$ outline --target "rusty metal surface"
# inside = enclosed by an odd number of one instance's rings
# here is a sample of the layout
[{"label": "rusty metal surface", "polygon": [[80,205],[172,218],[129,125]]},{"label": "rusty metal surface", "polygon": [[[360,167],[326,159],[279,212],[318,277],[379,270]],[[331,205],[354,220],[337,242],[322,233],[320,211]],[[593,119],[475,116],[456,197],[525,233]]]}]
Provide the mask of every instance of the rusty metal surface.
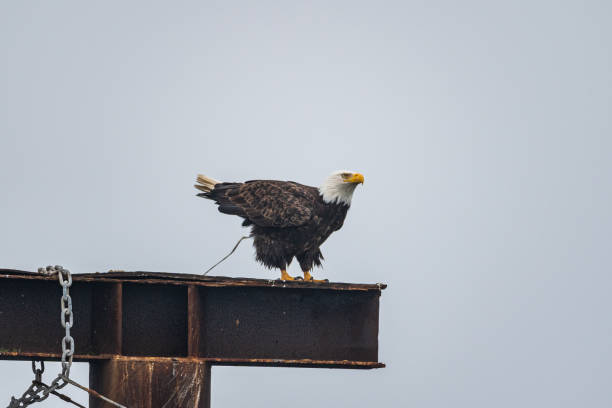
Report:
[{"label": "rusty metal surface", "polygon": [[[120,355],[138,358],[189,358],[199,362],[212,364],[360,368],[377,368],[385,365],[378,362],[378,327],[379,295],[386,285],[364,285],[337,283],[323,285],[299,282],[286,282],[143,272],[118,272],[107,274],[73,275],[73,307],[75,315],[74,337],[77,345],[75,361],[97,361]],[[60,331],[56,324],[58,313],[56,280],[24,271],[0,270],[0,359],[58,358]]]},{"label": "rusty metal surface", "polygon": [[[133,357],[121,356],[124,359],[132,359],[135,361],[161,361],[192,362],[211,363],[212,365],[235,366],[256,366],[279,367],[334,368],[363,369],[384,368],[386,364],[378,362],[358,361],[341,360],[339,361],[329,360],[297,359],[296,360],[280,359],[215,358],[199,357],[159,357],[137,356]],[[62,353],[46,353],[0,352],[0,360],[24,360],[41,359],[47,361],[59,361]],[[101,360],[107,360],[119,357],[120,356],[102,354],[98,355],[86,355],[74,354],[74,361],[79,362],[91,362]]]},{"label": "rusty metal surface", "polygon": [[93,351],[99,354],[121,354],[122,348],[122,316],[123,294],[123,287],[121,282],[106,282],[102,283],[97,283],[92,292],[91,308],[92,318],[92,341]]},{"label": "rusty metal surface", "polygon": [[130,283],[123,283],[122,332],[123,338],[121,354],[128,356],[159,356],[178,357],[187,355],[187,287],[167,285],[146,285]]},{"label": "rusty metal surface", "polygon": [[[44,353],[55,353],[62,349],[60,342],[65,332],[58,323],[60,316],[59,290],[56,277],[49,280],[42,280],[28,281],[5,279],[0,281],[0,353],[4,351],[34,351]],[[93,286],[82,282],[74,282],[71,291],[73,303],[78,306],[73,309],[75,326],[72,330],[72,336],[78,341],[80,353],[91,354],[95,353],[92,341],[92,311],[91,302]]]},{"label": "rusty metal surface", "polygon": [[228,287],[224,288],[203,288],[203,313],[207,318],[203,319],[201,337],[207,340],[201,344],[200,355],[213,358],[285,359],[292,360],[303,358],[322,360],[376,361],[378,352],[377,338],[378,324],[378,293],[341,291],[329,296],[322,296],[321,291],[309,289],[289,289],[278,291],[272,288],[255,287],[246,292],[242,288]]},{"label": "rusty metal surface", "polygon": [[[163,360],[124,358],[114,358],[109,360],[100,360],[90,364],[90,387],[109,398],[129,407],[155,408],[186,407],[210,408],[210,363],[197,361],[168,359]],[[91,408],[105,408],[111,406],[96,398],[90,397],[89,404]]]},{"label": "rusty metal surface", "polygon": [[[73,274],[73,280],[78,281],[90,281],[103,282],[107,281],[120,282],[162,283],[184,285],[191,284],[201,286],[221,287],[232,286],[292,288],[304,288],[330,290],[373,291],[380,291],[388,286],[382,283],[370,284],[362,284],[335,282],[323,283],[316,283],[300,281],[287,281],[247,278],[235,278],[219,276],[207,276],[188,274],[159,272],[131,271],[129,272],[101,272],[81,274]],[[34,272],[7,269],[0,269],[0,278],[49,279]]]},{"label": "rusty metal surface", "polygon": [[187,341],[188,345],[188,357],[197,357],[201,356],[200,351],[202,347],[202,323],[204,316],[202,309],[202,297],[200,287],[193,285],[188,285],[188,309],[187,313],[188,327]]}]

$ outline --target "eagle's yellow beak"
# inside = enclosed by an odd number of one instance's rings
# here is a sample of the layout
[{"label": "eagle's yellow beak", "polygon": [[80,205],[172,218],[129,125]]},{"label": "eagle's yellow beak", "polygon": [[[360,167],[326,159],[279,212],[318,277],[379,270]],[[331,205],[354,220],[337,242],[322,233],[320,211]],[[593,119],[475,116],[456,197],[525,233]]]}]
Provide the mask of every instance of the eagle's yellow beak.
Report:
[{"label": "eagle's yellow beak", "polygon": [[358,173],[354,173],[349,177],[345,179],[344,178],[344,182],[354,183],[358,183],[363,184],[364,182],[364,177],[362,174]]}]

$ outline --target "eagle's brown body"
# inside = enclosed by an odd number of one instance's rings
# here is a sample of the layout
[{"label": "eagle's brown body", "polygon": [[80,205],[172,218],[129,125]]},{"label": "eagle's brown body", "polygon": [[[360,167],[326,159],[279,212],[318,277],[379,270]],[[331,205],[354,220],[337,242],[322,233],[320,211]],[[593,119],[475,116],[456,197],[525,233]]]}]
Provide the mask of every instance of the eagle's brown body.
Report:
[{"label": "eagle's brown body", "polygon": [[318,188],[308,186],[293,182],[266,180],[255,180],[242,183],[221,183],[207,182],[208,188],[199,188],[204,192],[197,195],[216,201],[220,212],[244,217],[243,226],[251,226],[257,260],[269,267],[285,270],[295,256],[303,271],[308,271],[315,265],[320,265],[323,258],[319,247],[332,233],[342,227],[349,205],[342,202],[325,202]]}]

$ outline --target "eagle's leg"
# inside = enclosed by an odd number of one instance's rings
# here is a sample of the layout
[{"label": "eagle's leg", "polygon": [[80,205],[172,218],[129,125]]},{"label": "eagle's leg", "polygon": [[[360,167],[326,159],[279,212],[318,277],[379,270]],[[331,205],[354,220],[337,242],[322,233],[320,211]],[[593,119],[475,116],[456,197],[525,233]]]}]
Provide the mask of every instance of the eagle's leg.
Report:
[{"label": "eagle's leg", "polygon": [[284,281],[293,281],[297,279],[291,276],[287,273],[286,269],[281,269],[281,277],[280,279]]},{"label": "eagle's leg", "polygon": [[330,281],[326,279],[322,280],[318,280],[314,279],[309,270],[305,270],[307,271],[303,271],[304,277],[304,281],[309,281],[319,283],[326,283]]}]

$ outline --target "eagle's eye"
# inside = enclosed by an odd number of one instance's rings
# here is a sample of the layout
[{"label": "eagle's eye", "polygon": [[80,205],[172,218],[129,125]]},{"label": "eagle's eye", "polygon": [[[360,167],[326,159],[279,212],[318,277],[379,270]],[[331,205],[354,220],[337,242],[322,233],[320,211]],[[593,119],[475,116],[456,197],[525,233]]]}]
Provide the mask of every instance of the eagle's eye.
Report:
[{"label": "eagle's eye", "polygon": [[344,179],[346,179],[352,176],[352,174],[348,172],[345,172],[341,174],[341,177]]}]

